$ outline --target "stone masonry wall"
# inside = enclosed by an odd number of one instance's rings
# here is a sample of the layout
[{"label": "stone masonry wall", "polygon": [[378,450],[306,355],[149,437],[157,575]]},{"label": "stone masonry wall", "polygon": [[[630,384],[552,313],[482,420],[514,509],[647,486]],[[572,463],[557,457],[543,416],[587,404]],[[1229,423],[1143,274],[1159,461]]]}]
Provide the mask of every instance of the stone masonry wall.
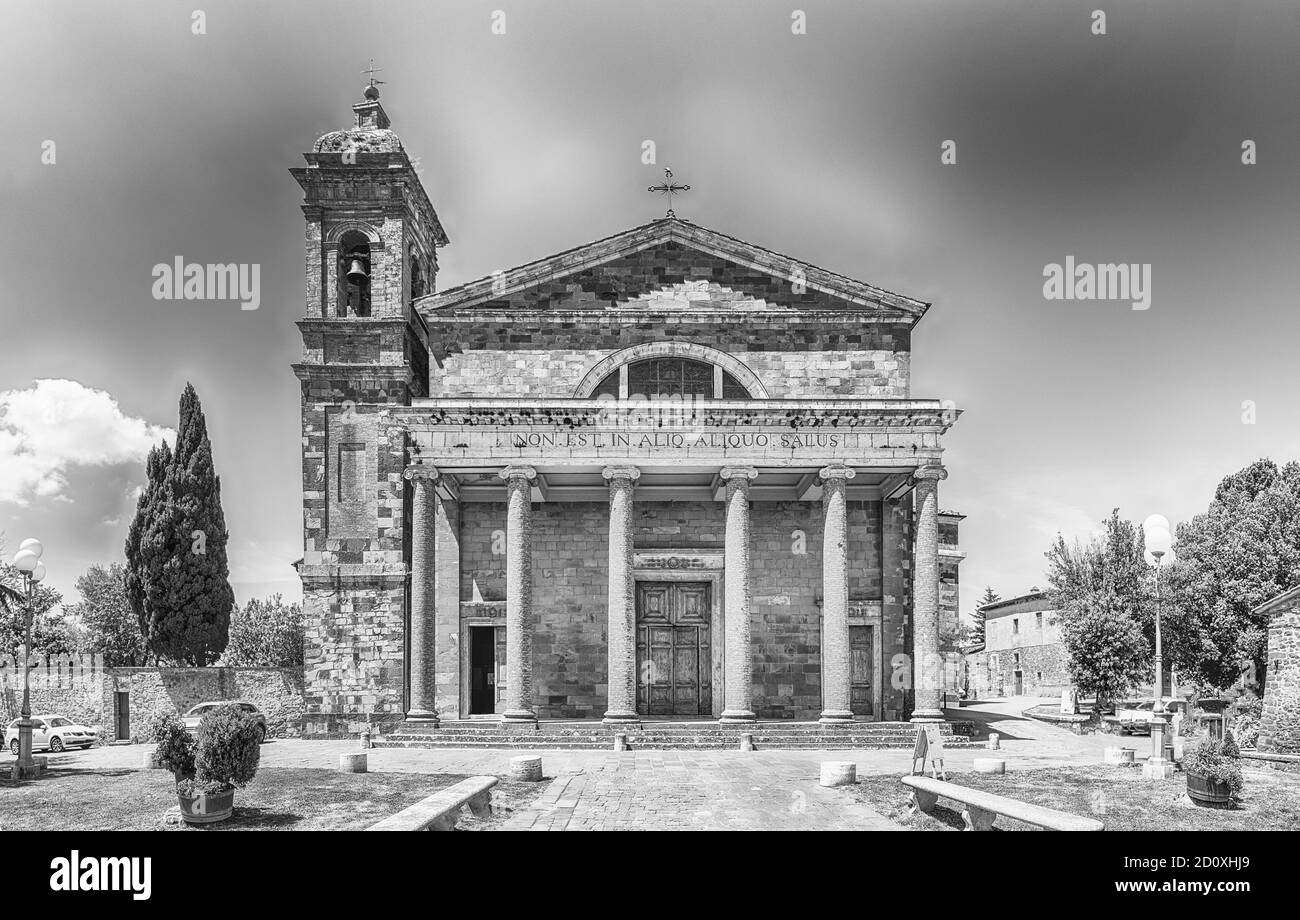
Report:
[{"label": "stone masonry wall", "polygon": [[114,711],[113,692],[128,692],[129,721],[132,740],[147,740],[148,723],[154,716],[169,711],[180,715],[199,702],[214,700],[241,700],[254,704],[265,715],[269,737],[298,737],[301,733],[303,710],[303,675],[297,668],[276,669],[260,668],[116,668],[110,670],[105,687],[104,710],[110,727]]},{"label": "stone masonry wall", "polygon": [[1279,753],[1300,754],[1300,601],[1296,601],[1284,612],[1274,615],[1268,634],[1268,660],[1263,710],[1257,747],[1261,751]]},{"label": "stone masonry wall", "polygon": [[355,734],[368,725],[391,727],[401,721],[405,711],[406,650],[405,645],[405,583],[400,577],[372,583],[341,577],[325,582],[304,579],[305,658],[304,663],[304,735],[316,737],[332,737]]},{"label": "stone masonry wall", "polygon": [[[599,718],[606,708],[606,618],[608,506],[603,503],[537,504],[533,508],[534,611],[538,621],[534,641],[534,689],[540,718]],[[821,709],[820,618],[822,512],[818,502],[760,503],[751,504],[754,576],[753,687],[756,711],[763,718],[815,718]],[[634,508],[634,537],[636,549],[690,549],[722,551],[725,512],[721,503],[639,503]],[[504,599],[504,557],[492,548],[504,549],[505,505],[477,503],[465,506],[461,526],[461,601],[499,601]],[[878,599],[882,592],[879,503],[850,502],[850,593],[853,598]],[[901,639],[889,635],[888,623],[883,648],[901,647]],[[721,630],[715,629],[710,642],[721,645]]]},{"label": "stone masonry wall", "polygon": [[[301,733],[303,710],[303,676],[299,668],[194,668],[162,667],[104,668],[87,660],[64,660],[57,663],[35,665],[31,675],[31,705],[33,714],[58,714],[79,723],[98,728],[102,740],[111,741],[117,737],[117,693],[126,692],[130,740],[145,741],[150,720],[162,712],[182,714],[197,703],[212,700],[241,700],[255,704],[265,715],[270,737],[295,737]],[[0,668],[0,713],[7,722],[19,716],[22,693],[21,672],[5,661]]]}]

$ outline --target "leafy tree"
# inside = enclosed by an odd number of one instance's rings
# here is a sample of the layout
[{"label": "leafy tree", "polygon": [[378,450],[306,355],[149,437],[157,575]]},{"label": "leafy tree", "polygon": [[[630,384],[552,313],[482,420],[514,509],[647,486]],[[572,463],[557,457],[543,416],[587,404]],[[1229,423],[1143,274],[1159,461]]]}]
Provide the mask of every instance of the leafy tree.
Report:
[{"label": "leafy tree", "polygon": [[1142,623],[1150,605],[1149,589],[1150,571],[1144,560],[1142,528],[1120,518],[1116,508],[1106,523],[1105,536],[1086,543],[1067,544],[1061,536],[1045,555],[1048,560],[1048,581],[1062,626],[1062,637],[1068,656],[1067,666],[1073,683],[1082,693],[1096,696],[1098,704],[1092,711],[1097,714],[1146,674],[1153,657],[1153,641],[1143,634]]},{"label": "leafy tree", "polygon": [[174,452],[164,444],[151,451],[147,463],[148,484],[141,494],[126,543],[127,566],[126,591],[149,648],[156,656],[200,666],[214,662],[225,649],[234,597],[228,581],[226,546],[228,537],[220,502],[220,482],[213,469],[211,449],[202,408],[193,387],[187,384],[180,401],[180,419]]},{"label": "leafy tree", "polygon": [[990,586],[986,586],[984,594],[980,599],[973,615],[974,624],[971,630],[972,639],[979,642],[984,642],[986,638],[985,631],[986,616],[982,608],[990,604],[1000,601],[1001,597]]},{"label": "leafy tree", "polygon": [[148,650],[136,616],[127,594],[125,581],[126,571],[121,562],[109,565],[93,565],[77,579],[76,586],[83,599],[80,603],[71,606],[69,610],[81,623],[85,630],[80,649],[91,654],[102,655],[107,666],[138,666],[146,663]]},{"label": "leafy tree", "polygon": [[[19,659],[26,637],[27,597],[22,573],[7,561],[3,540],[0,538],[0,655]],[[36,588],[33,598],[32,656],[43,656],[67,654],[74,650],[73,631],[62,609],[62,594],[41,582]]]},{"label": "leafy tree", "polygon": [[241,610],[236,610],[230,622],[229,641],[221,663],[230,666],[290,667],[303,665],[304,626],[301,608],[298,604],[284,604],[280,593],[264,600],[253,599]]},{"label": "leafy tree", "polygon": [[1300,583],[1300,464],[1292,461],[1279,468],[1272,460],[1261,459],[1222,480],[1206,512],[1178,525],[1174,547],[1177,559],[1168,570],[1168,586],[1178,615],[1189,624],[1195,643],[1194,652],[1178,668],[1220,689],[1234,684],[1244,669],[1263,675],[1267,641],[1267,617],[1252,612],[1260,603]]}]

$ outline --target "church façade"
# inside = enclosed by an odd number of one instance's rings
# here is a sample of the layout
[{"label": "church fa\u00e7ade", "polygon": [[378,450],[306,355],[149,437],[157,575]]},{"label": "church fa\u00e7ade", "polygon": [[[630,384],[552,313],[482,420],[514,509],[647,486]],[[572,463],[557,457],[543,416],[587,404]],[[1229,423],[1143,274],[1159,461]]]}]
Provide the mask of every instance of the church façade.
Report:
[{"label": "church fa\u00e7ade", "polygon": [[949,403],[912,397],[911,335],[929,304],[827,271],[671,215],[459,287],[437,290],[438,252],[448,237],[371,84],[354,110],[355,127],[323,135],[292,174],[304,191],[306,292],[301,363],[303,489],[306,735],[324,736],[480,719],[525,729],[540,720],[585,720],[614,725],[666,718],[744,724],[760,719],[825,723],[941,719],[941,635],[956,628],[957,515],[939,512],[944,436],[959,414]]}]

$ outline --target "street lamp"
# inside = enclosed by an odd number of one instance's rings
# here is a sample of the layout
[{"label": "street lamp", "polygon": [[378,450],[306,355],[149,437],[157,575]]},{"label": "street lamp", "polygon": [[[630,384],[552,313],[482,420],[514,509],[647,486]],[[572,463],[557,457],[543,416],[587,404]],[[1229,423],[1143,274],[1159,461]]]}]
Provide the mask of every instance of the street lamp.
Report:
[{"label": "street lamp", "polygon": [[1154,703],[1150,722],[1151,754],[1144,768],[1144,778],[1167,778],[1173,775],[1174,765],[1165,758],[1165,727],[1167,723],[1163,701],[1163,663],[1160,612],[1161,601],[1160,588],[1160,572],[1162,560],[1170,548],[1171,540],[1166,519],[1153,515],[1144,525],[1147,551],[1155,561],[1155,588],[1156,600],[1154,620],[1155,630],[1154,679]]},{"label": "street lamp", "polygon": [[19,754],[13,775],[15,779],[35,776],[37,772],[32,756],[32,728],[30,702],[30,655],[34,614],[34,596],[36,587],[45,577],[46,569],[40,558],[43,552],[43,545],[37,539],[28,539],[23,541],[13,559],[13,565],[23,574],[27,605],[25,628],[24,659],[24,679],[23,696],[19,723]]}]

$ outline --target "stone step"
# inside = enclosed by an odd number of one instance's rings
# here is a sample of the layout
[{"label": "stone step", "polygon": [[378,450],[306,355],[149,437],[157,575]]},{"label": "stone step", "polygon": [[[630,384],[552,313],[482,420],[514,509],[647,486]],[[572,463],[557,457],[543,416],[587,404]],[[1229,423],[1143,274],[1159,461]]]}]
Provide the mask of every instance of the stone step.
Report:
[{"label": "stone step", "polygon": [[[467,748],[591,750],[611,750],[614,739],[603,736],[556,736],[539,733],[513,734],[501,733],[449,734],[429,733],[395,733],[376,739],[373,743],[376,748]],[[753,733],[756,748],[770,750],[793,749],[852,750],[856,749],[903,750],[912,749],[916,736],[902,733],[894,734],[864,735],[840,733],[819,735],[806,734],[791,735]],[[630,749],[735,749],[740,745],[737,737],[706,734],[669,736],[647,734],[628,737]],[[976,746],[970,738],[955,736],[945,740],[945,747],[964,748]]]},{"label": "stone step", "polygon": [[[476,740],[404,739],[400,740],[382,740],[374,743],[374,748],[445,749],[553,750],[612,750],[612,745],[566,741],[541,741],[506,743],[495,740]],[[763,750],[911,750],[913,742],[893,742],[874,740],[858,742],[839,740],[825,742],[809,741],[767,743],[755,741],[755,749]],[[629,742],[629,750],[735,750],[737,745],[716,741],[684,742],[680,740],[662,741]],[[945,745],[952,749],[972,747],[967,743]]]}]

